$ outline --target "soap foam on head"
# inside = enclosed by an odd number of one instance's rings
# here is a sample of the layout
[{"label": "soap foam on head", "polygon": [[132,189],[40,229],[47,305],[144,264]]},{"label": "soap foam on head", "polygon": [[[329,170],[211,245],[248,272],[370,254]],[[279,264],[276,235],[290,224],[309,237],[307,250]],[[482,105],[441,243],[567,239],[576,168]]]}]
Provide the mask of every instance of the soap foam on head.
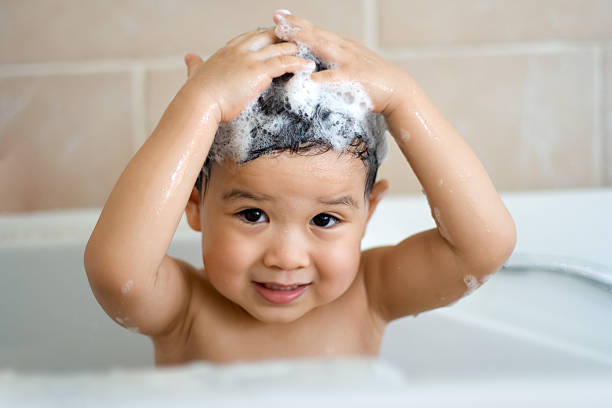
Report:
[{"label": "soap foam on head", "polygon": [[[285,75],[275,79],[269,88],[256,100],[246,108],[232,121],[220,125],[209,154],[209,160],[219,163],[228,158],[238,163],[244,163],[280,146],[280,150],[288,148],[295,151],[301,145],[313,143],[325,143],[335,150],[343,151],[349,147],[358,139],[365,144],[369,155],[374,154],[378,166],[387,154],[387,148],[385,135],[386,123],[383,116],[372,112],[372,103],[363,87],[356,82],[322,83],[313,81],[310,76],[313,72],[328,69],[330,65],[317,59],[305,44],[298,43],[298,56],[315,62],[314,69]],[[282,18],[275,30],[276,35],[283,40],[291,37],[299,28],[290,25]]]}]

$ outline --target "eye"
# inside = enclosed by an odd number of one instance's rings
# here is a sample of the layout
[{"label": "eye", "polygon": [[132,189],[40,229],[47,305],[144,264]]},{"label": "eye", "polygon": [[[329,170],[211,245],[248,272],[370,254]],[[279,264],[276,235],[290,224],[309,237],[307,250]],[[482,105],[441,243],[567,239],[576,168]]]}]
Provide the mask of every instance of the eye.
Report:
[{"label": "eye", "polygon": [[311,220],[311,224],[315,225],[316,226],[324,228],[328,228],[340,222],[340,220],[336,217],[332,215],[325,213],[321,213],[317,215]]},{"label": "eye", "polygon": [[255,208],[246,209],[241,211],[237,214],[242,220],[248,223],[259,223],[267,221],[267,215],[260,209]]}]

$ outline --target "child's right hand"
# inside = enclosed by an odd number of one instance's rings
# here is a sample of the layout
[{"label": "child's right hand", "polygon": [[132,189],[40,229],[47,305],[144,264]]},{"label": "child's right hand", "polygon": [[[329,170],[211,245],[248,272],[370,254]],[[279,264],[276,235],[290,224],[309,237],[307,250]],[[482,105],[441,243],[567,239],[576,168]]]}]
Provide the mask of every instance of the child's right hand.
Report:
[{"label": "child's right hand", "polygon": [[224,122],[232,120],[253,100],[269,86],[273,78],[281,76],[286,73],[292,73],[302,70],[313,69],[315,65],[312,61],[294,56],[297,51],[297,45],[289,42],[279,42],[272,29],[250,31],[238,36],[227,43],[205,62],[195,54],[187,54],[184,59],[188,69],[188,80],[183,88],[203,96],[207,102],[212,103],[218,121]]}]

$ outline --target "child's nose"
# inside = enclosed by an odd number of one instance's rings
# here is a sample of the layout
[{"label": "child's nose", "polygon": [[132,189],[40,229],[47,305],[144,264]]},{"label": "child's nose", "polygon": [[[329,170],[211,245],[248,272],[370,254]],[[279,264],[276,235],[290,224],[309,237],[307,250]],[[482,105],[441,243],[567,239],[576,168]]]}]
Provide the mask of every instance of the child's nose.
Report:
[{"label": "child's nose", "polygon": [[266,267],[284,270],[294,270],[308,267],[310,264],[310,259],[307,248],[307,244],[302,236],[298,232],[289,230],[283,230],[271,238],[267,247],[263,258],[263,262]]}]

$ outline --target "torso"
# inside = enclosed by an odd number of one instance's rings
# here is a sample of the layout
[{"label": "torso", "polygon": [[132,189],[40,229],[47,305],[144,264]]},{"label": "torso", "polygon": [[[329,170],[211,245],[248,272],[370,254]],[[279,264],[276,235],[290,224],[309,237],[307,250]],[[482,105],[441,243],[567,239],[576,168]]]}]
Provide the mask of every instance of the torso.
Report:
[{"label": "torso", "polygon": [[248,361],[264,359],[335,356],[374,356],[378,354],[385,325],[373,315],[369,307],[362,273],[358,273],[351,287],[339,299],[311,311],[292,323],[265,324],[255,319],[244,310],[218,293],[204,277],[193,278],[194,285],[190,308],[183,324],[167,335],[153,339],[157,365],[171,365],[197,360],[204,360],[212,362]]}]

